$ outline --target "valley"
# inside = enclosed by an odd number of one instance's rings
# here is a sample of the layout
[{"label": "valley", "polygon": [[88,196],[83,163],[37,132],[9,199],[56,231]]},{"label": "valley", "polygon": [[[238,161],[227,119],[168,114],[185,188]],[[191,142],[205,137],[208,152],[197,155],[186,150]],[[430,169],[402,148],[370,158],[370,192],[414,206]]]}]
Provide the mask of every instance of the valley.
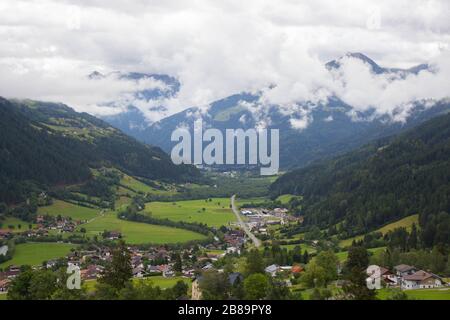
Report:
[{"label": "valley", "polygon": [[[401,134],[378,140],[334,158],[325,158],[311,165],[274,176],[260,176],[257,170],[244,170],[175,166],[162,150],[138,142],[98,119],[78,113],[64,106],[33,102],[4,101],[2,112],[16,120],[7,124],[13,132],[31,131],[13,146],[2,141],[15,154],[16,164],[1,168],[1,176],[7,188],[1,189],[0,222],[0,292],[0,299],[14,296],[16,280],[22,277],[50,277],[71,265],[80,268],[84,290],[63,293],[76,298],[120,299],[131,293],[153,299],[162,295],[169,299],[188,298],[247,299],[248,279],[260,277],[267,289],[260,298],[320,300],[351,298],[347,284],[356,281],[349,270],[354,263],[359,264],[365,287],[367,279],[372,279],[368,267],[378,267],[386,270],[379,287],[365,292],[367,297],[381,299],[449,299],[446,277],[450,275],[448,252],[449,235],[448,198],[449,131],[450,119],[448,115],[439,116]],[[129,289],[106,291],[103,279],[120,255],[128,256],[122,267],[127,270]],[[36,138],[47,142],[49,147],[33,151],[42,155],[43,162],[37,164],[37,172],[25,173],[22,169],[28,158],[28,154],[18,151],[33,147]],[[402,274],[404,265],[434,283],[415,281],[413,290],[407,274]],[[71,162],[67,158],[73,150],[81,153],[79,160]],[[233,115],[220,113],[217,121],[226,121]],[[6,152],[1,159],[8,160]]]}]

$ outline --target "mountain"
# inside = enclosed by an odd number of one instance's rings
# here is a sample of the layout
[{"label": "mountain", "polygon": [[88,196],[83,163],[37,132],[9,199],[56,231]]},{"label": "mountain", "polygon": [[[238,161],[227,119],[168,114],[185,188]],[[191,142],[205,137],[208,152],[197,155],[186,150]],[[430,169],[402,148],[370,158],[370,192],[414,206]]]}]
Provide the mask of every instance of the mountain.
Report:
[{"label": "mountain", "polygon": [[146,145],[126,135],[103,121],[85,113],[78,113],[63,104],[48,103],[28,100],[23,101],[0,99],[0,163],[0,202],[12,203],[22,201],[30,190],[44,186],[65,185],[85,182],[91,178],[91,168],[111,166],[131,175],[149,179],[162,179],[184,181],[193,179],[200,173],[191,166],[177,166],[172,163],[168,155],[159,148]]},{"label": "mountain", "polygon": [[[283,114],[277,106],[271,106],[262,119],[254,119],[255,111],[244,106],[248,104],[257,103],[261,94],[244,92],[230,96],[212,103],[206,113],[202,108],[193,107],[163,119],[157,123],[143,125],[140,111],[135,108],[124,114],[117,115],[114,121],[105,117],[105,120],[144,142],[159,146],[166,152],[170,152],[175,144],[170,138],[173,131],[180,125],[188,126],[192,129],[195,119],[201,117],[205,127],[213,127],[222,130],[229,128],[253,128],[258,125],[258,120],[269,120],[268,128],[280,129],[280,166],[284,170],[305,166],[319,159],[335,156],[354,149],[372,140],[391,135],[414,126],[444,112],[449,109],[450,104],[444,102],[438,103],[433,107],[427,108],[425,102],[416,102],[411,114],[405,123],[394,122],[388,117],[379,117],[370,120],[354,121],[348,114],[353,108],[334,96],[325,103],[313,106],[308,102],[302,104],[306,107],[311,107],[307,127],[302,129],[293,128],[290,115]],[[351,53],[325,64],[330,71],[340,67],[343,59],[357,59],[369,65],[375,73],[389,73],[396,77],[418,72],[428,69],[428,65],[421,65],[408,69],[383,68],[365,55],[358,53]],[[370,119],[372,113],[356,113],[361,119]]]},{"label": "mountain", "polygon": [[365,55],[361,53],[348,53],[336,60],[329,61],[326,65],[327,69],[332,70],[339,69],[342,65],[342,61],[345,59],[355,59],[361,61],[366,64],[369,65],[373,73],[378,74],[397,74],[405,76],[409,74],[417,74],[421,71],[430,69],[430,66],[427,64],[421,64],[408,69],[392,68],[385,68],[380,66],[374,61]]},{"label": "mountain", "polygon": [[[114,77],[135,82],[149,80],[159,83],[160,86],[146,88],[133,92],[133,99],[144,101],[158,100],[159,99],[172,97],[179,91],[180,85],[179,81],[171,76],[159,74],[150,74],[131,72],[133,73],[125,73],[115,72],[105,75],[104,75],[97,71],[95,71],[88,76],[89,79],[101,79],[107,77]],[[102,119],[125,133],[134,137],[142,141],[146,141],[145,136],[146,136],[145,129],[149,126],[149,122],[146,119],[144,114],[136,107],[132,103],[127,105],[125,111],[116,115],[103,116]],[[157,106],[149,109],[149,111],[155,110],[160,111],[165,111],[165,106]],[[118,102],[115,101],[110,101],[103,104],[113,106]],[[119,105],[123,105],[121,101]]]},{"label": "mountain", "polygon": [[428,246],[443,243],[447,245],[450,241],[450,112],[445,115],[439,116],[401,134],[376,141],[354,151],[330,160],[326,160],[307,167],[286,173],[271,185],[270,191],[273,198],[281,194],[297,194],[303,196],[302,211],[305,226],[317,226],[321,229],[339,225],[340,234],[346,236],[365,233],[385,224],[415,214],[419,214],[419,222],[422,232],[423,242]]}]

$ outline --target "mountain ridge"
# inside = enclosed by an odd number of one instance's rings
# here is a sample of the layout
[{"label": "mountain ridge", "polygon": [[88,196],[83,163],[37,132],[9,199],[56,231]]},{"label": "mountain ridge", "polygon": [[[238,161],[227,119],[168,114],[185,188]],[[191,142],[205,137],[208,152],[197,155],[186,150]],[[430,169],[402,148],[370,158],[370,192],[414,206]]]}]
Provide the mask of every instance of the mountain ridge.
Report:
[{"label": "mountain ridge", "polygon": [[[309,227],[316,226],[322,229],[340,225],[338,232],[343,238],[371,231],[387,223],[418,213],[420,226],[423,231],[424,243],[429,247],[450,241],[450,151],[450,112],[427,121],[402,133],[375,141],[355,150],[335,158],[318,162],[310,166],[288,172],[275,181],[270,188],[271,196],[276,197],[281,194],[298,194],[303,196],[301,213],[304,217],[304,224]],[[352,230],[352,235],[347,231]]]},{"label": "mountain ridge", "polygon": [[[0,97],[0,107],[1,117],[0,160],[3,164],[0,170],[0,175],[2,183],[0,189],[0,202],[15,202],[23,200],[32,185],[37,186],[77,183],[85,181],[91,178],[90,168],[105,166],[116,167],[125,173],[149,179],[164,179],[177,181],[187,181],[194,180],[199,174],[198,170],[193,167],[183,165],[177,166],[172,163],[169,156],[159,148],[146,145],[122,133],[105,122],[86,113],[78,113],[64,104],[50,103],[28,100],[7,100]],[[27,187],[26,181],[30,181],[31,185]]]},{"label": "mountain ridge", "polygon": [[[270,121],[268,128],[280,129],[280,163],[283,170],[307,165],[312,162],[323,157],[331,157],[362,145],[374,139],[394,134],[440,114],[449,108],[450,104],[441,101],[436,103],[435,107],[427,108],[425,102],[416,102],[408,119],[403,123],[393,121],[386,116],[376,117],[370,120],[374,110],[356,114],[362,121],[354,121],[349,114],[352,107],[333,95],[326,103],[321,103],[314,107],[305,119],[301,114],[297,115],[305,122],[305,128],[300,130],[293,128],[290,117],[283,114],[276,107],[270,108],[266,116]],[[170,138],[172,131],[182,124],[192,129],[194,119],[201,117],[206,127],[213,127],[222,130],[226,128],[239,128],[248,129],[257,126],[258,122],[253,113],[244,104],[257,103],[261,93],[253,93],[241,92],[212,102],[206,111],[202,108],[192,107],[153,123],[142,122],[142,112],[136,108],[130,108],[129,112],[116,116],[114,120],[106,120],[142,141],[151,144],[160,146],[165,152],[170,152],[174,145]],[[408,69],[388,68],[381,67],[368,57],[360,53],[350,53],[338,59],[328,62],[325,66],[329,69],[340,68],[339,61],[347,57],[360,60],[370,65],[375,73],[391,73],[396,77],[403,77],[409,74],[417,74],[424,70],[430,70],[427,64],[418,65]]]}]

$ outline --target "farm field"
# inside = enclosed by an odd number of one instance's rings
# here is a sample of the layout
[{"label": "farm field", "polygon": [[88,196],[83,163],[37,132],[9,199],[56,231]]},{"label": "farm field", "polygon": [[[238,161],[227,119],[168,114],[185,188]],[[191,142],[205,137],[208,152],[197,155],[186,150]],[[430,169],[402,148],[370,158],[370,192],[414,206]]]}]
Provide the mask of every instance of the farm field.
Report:
[{"label": "farm field", "polygon": [[112,231],[121,231],[124,241],[130,244],[139,244],[152,243],[156,244],[171,243],[181,243],[190,241],[203,239],[205,236],[188,230],[148,224],[129,221],[118,219],[115,212],[109,212],[78,228],[86,228],[86,234],[90,236],[100,236],[105,230]]},{"label": "farm field", "polygon": [[[425,300],[450,300],[450,288],[436,288],[434,289],[426,289],[408,290],[404,290],[404,291],[410,299]],[[386,300],[390,294],[390,289],[382,289],[377,291],[377,295],[378,299],[382,300]]]},{"label": "farm field", "polygon": [[[404,227],[409,231],[410,231],[413,224],[414,222],[418,227],[418,214],[414,215],[412,215],[404,218],[395,222],[388,224],[374,231],[376,232],[380,232],[384,234],[388,232],[397,228]],[[363,239],[363,235],[362,235],[340,241],[339,245],[344,248],[349,246],[352,244],[353,240],[359,240]]]},{"label": "farm field", "polygon": [[[29,228],[30,223],[19,219],[14,217],[8,217],[4,220],[0,220],[1,225],[0,229],[9,229],[11,225],[13,228],[9,230],[14,233],[28,230]],[[35,224],[32,224],[32,227],[35,227]]]},{"label": "farm field", "polygon": [[56,216],[60,215],[66,217],[70,217],[74,220],[89,220],[97,216],[102,209],[94,209],[86,207],[80,206],[75,205],[61,200],[55,200],[53,204],[49,206],[41,207],[38,208],[38,213],[42,215],[48,214],[52,216]]},{"label": "farm field", "polygon": [[146,204],[145,212],[152,215],[153,217],[162,219],[166,218],[175,221],[195,222],[207,224],[208,226],[217,227],[224,225],[228,225],[229,222],[235,221],[235,217],[230,208],[230,198],[211,198],[211,201],[207,200],[192,200],[172,202],[152,202]]},{"label": "farm field", "polygon": [[249,204],[253,203],[255,204],[264,202],[269,200],[269,199],[265,197],[261,197],[245,198],[236,197],[236,204],[238,208],[244,204]]},{"label": "farm field", "polygon": [[25,243],[16,245],[14,255],[12,259],[0,264],[0,268],[4,268],[13,265],[40,265],[42,262],[53,259],[66,256],[70,251],[71,249],[76,247],[76,245],[64,243]]}]

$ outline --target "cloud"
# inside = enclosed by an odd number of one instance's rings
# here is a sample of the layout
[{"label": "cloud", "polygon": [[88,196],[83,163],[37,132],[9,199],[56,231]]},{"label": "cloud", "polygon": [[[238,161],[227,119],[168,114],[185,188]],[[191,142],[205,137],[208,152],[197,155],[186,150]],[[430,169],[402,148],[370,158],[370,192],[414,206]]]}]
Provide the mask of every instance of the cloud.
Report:
[{"label": "cloud", "polygon": [[[259,104],[265,106],[259,114],[262,121],[265,110],[274,104],[280,105],[280,110],[296,119],[303,119],[304,101],[311,101],[311,107],[335,94],[359,111],[375,108],[378,114],[407,115],[411,100],[447,97],[450,91],[445,85],[450,78],[448,49],[450,37],[449,2],[445,0],[354,1],[346,0],[338,1],[326,0],[304,1],[283,0],[275,2],[266,0],[230,1],[193,0],[188,2],[171,0],[135,1],[131,4],[122,1],[48,0],[37,1],[3,0],[0,7],[0,96],[27,98],[65,102],[77,110],[98,114],[122,112],[130,102],[142,111],[151,122],[193,106],[200,106],[203,111],[213,101],[241,91],[254,92],[266,88]],[[170,74],[178,78],[181,84],[180,92],[173,97],[154,100],[136,99],[132,92],[156,83],[139,83],[111,78],[100,81],[89,81],[85,76],[95,69],[107,73],[115,70]],[[324,63],[350,51],[364,52],[382,65],[394,67],[410,67],[419,63],[430,62],[436,66],[436,73],[423,73],[394,81],[383,76],[374,76],[366,66],[357,61],[346,61],[340,75],[332,75],[324,67]],[[301,127],[302,120],[293,120],[294,124]],[[116,102],[105,107],[105,102]]]}]

